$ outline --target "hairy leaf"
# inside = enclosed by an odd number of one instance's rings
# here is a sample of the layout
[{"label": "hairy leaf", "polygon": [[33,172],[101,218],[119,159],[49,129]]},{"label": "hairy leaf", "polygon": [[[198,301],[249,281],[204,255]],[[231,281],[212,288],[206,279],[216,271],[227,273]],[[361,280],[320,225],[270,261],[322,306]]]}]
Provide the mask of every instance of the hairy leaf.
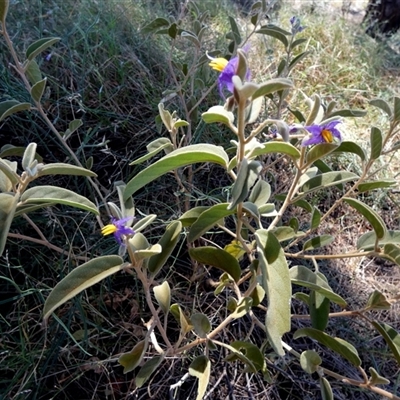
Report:
[{"label": "hairy leaf", "polygon": [[51,314],[60,306],[75,296],[82,291],[92,286],[107,277],[123,269],[123,261],[121,257],[113,255],[109,255],[93,259],[77,267],[59,282],[50,293],[45,302],[43,312],[43,319],[46,322]]},{"label": "hairy leaf", "polygon": [[180,148],[168,154],[140,172],[128,182],[124,194],[124,198],[125,200],[147,184],[163,175],[180,167],[196,163],[210,162],[218,164],[226,168],[228,164],[228,156],[222,147],[209,144],[196,144],[186,147]]},{"label": "hairy leaf", "polygon": [[294,340],[305,336],[315,340],[329,348],[340,355],[351,363],[358,368],[361,364],[361,361],[356,350],[353,345],[339,338],[334,338],[323,332],[319,330],[312,328],[303,328],[297,330],[294,334]]},{"label": "hairy leaf", "polygon": [[211,364],[209,359],[204,355],[202,355],[197,357],[190,365],[189,368],[189,374],[194,377],[198,378],[198,388],[197,393],[196,400],[202,400],[208,386],[210,377],[211,368]]},{"label": "hairy leaf", "polygon": [[291,325],[290,310],[291,288],[288,265],[282,249],[277,239],[272,233],[265,230],[257,230],[255,234],[257,245],[257,249],[262,275],[262,285],[267,294],[268,306],[268,310],[266,318],[266,329],[269,340],[275,351],[280,355],[285,355],[281,342],[282,335],[290,330]]},{"label": "hairy leaf", "polygon": [[195,260],[206,265],[210,265],[222,270],[230,275],[237,283],[240,278],[241,273],[241,269],[238,260],[232,255],[224,250],[215,247],[207,246],[192,248],[189,251],[190,256]]}]

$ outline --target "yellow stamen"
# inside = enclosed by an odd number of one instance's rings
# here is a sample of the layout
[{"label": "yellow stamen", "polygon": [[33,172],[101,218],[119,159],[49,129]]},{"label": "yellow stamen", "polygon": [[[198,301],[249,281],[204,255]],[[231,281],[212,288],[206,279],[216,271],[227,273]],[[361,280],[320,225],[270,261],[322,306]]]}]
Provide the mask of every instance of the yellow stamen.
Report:
[{"label": "yellow stamen", "polygon": [[116,226],[112,224],[108,224],[103,227],[101,231],[102,235],[106,236],[107,235],[114,233],[117,231],[117,227]]},{"label": "yellow stamen", "polygon": [[321,135],[325,142],[329,143],[333,143],[334,139],[334,137],[331,131],[326,129],[324,129],[323,131],[322,129]]},{"label": "yellow stamen", "polygon": [[228,63],[228,62],[229,61],[224,58],[220,57],[218,58],[213,58],[211,62],[209,64],[210,67],[217,71],[222,72]]}]

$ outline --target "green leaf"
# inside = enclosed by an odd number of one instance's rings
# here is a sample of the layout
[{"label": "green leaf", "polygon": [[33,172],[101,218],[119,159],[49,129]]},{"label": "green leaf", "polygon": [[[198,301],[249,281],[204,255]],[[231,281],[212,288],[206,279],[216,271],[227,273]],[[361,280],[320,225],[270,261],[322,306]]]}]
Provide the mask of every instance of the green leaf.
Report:
[{"label": "green leaf", "polygon": [[3,24],[4,26],[6,18],[9,6],[9,0],[2,0],[0,3],[0,20]]},{"label": "green leaf", "polygon": [[358,212],[364,216],[372,226],[375,232],[378,239],[382,239],[386,233],[386,227],[384,222],[380,216],[370,207],[358,200],[352,198],[344,197],[343,196],[343,200],[348,203],[351,207],[355,208]]},{"label": "green leaf", "polygon": [[361,361],[356,350],[353,345],[339,338],[334,338],[323,332],[319,330],[312,328],[303,328],[297,330],[294,334],[294,340],[305,336],[315,340],[329,348],[340,355],[351,363],[357,367],[361,366]]},{"label": "green leaf", "polygon": [[153,289],[154,294],[157,301],[157,302],[165,314],[169,312],[171,300],[171,292],[170,287],[167,281],[165,281],[160,285],[154,286]]},{"label": "green leaf", "polygon": [[236,180],[232,188],[232,200],[228,208],[230,210],[235,208],[238,204],[243,202],[247,197],[250,190],[256,181],[262,169],[262,166],[260,162],[253,160],[249,162],[244,158],[241,163],[239,169]]},{"label": "green leaf", "polygon": [[[240,300],[240,301],[236,306],[235,310],[232,312],[231,317],[235,319],[237,319],[241,318],[247,314],[248,314],[253,304],[253,299],[250,297],[245,297]],[[229,305],[227,308],[229,309]]]},{"label": "green leaf", "polygon": [[[289,71],[291,70],[299,63],[311,53],[310,51],[304,51],[293,58],[289,65]],[[300,39],[297,41],[302,40],[306,40],[304,39]],[[293,43],[292,46],[290,47],[293,47]]]},{"label": "green leaf", "polygon": [[141,30],[141,33],[146,34],[155,32],[160,29],[160,28],[165,27],[170,25],[170,23],[167,19],[163,18],[156,18],[148,24],[144,26]]},{"label": "green leaf", "polygon": [[187,39],[193,43],[196,47],[200,48],[201,44],[199,39],[194,33],[187,31],[183,30],[180,35],[182,37]]},{"label": "green leaf", "polygon": [[268,306],[268,312],[266,318],[266,327],[267,335],[271,345],[278,354],[283,356],[285,353],[282,347],[281,340],[284,333],[290,331],[291,323],[290,301],[291,297],[291,285],[288,266],[283,250],[276,237],[270,232],[266,230],[257,230],[255,233],[259,263],[262,273],[262,285],[267,294]]},{"label": "green leaf", "polygon": [[387,301],[386,297],[380,291],[376,290],[374,290],[371,294],[368,299],[367,306],[367,308],[372,309],[389,309],[391,308],[391,304]]},{"label": "green leaf", "polygon": [[332,143],[324,143],[322,144],[318,144],[313,147],[310,151],[308,151],[306,159],[308,165],[310,165],[316,161],[322,158],[336,150],[339,147],[338,144]]},{"label": "green leaf", "polygon": [[191,316],[191,321],[194,327],[195,332],[199,335],[200,338],[206,338],[208,333],[211,331],[211,324],[209,320],[206,315],[200,313],[196,313]]},{"label": "green leaf", "polygon": [[273,233],[280,243],[281,242],[286,241],[291,239],[295,237],[296,235],[295,230],[294,232],[293,228],[286,226],[282,226],[275,228],[273,231]]},{"label": "green leaf", "polygon": [[379,158],[381,154],[383,142],[382,133],[379,128],[372,126],[374,127],[371,127],[370,139],[371,145],[371,160],[374,160]]},{"label": "green leaf", "polygon": [[41,203],[64,204],[91,212],[98,216],[99,212],[95,204],[94,204],[86,198],[76,193],[64,188],[53,186],[36,186],[25,191],[21,197],[22,204]]},{"label": "green leaf", "polygon": [[121,257],[113,255],[109,255],[93,259],[77,267],[59,282],[50,293],[45,302],[43,312],[43,318],[46,323],[51,314],[60,306],[75,296],[82,291],[92,286],[107,277],[123,269],[124,265],[123,259]]},{"label": "green leaf", "polygon": [[308,194],[317,190],[324,189],[328,187],[336,185],[340,183],[344,183],[355,180],[359,179],[359,176],[351,172],[344,171],[338,172],[340,171],[333,171],[317,175],[307,181],[302,187],[302,194]]},{"label": "green leaf", "polygon": [[233,241],[228,244],[224,247],[224,250],[233,256],[238,260],[240,260],[246,252],[243,248],[239,240],[234,239]]},{"label": "green leaf", "polygon": [[30,110],[31,108],[31,104],[29,103],[21,103],[17,101],[13,100],[9,100],[0,103],[0,122],[2,121],[9,116],[17,112],[22,111]]},{"label": "green leaf", "polygon": [[231,28],[237,45],[240,45],[241,41],[241,37],[240,32],[235,20],[230,16],[228,16]]},{"label": "green leaf", "polygon": [[[135,165],[140,164],[144,162],[153,157],[160,152],[165,149],[167,153],[170,153],[173,149],[173,147],[171,141],[167,138],[159,138],[151,143],[151,144],[147,146],[149,153],[131,162],[129,165]],[[150,145],[155,145],[156,143],[158,146],[150,151],[149,148]]]},{"label": "green leaf", "polygon": [[400,365],[400,334],[394,329],[390,325],[376,321],[372,321],[372,323],[375,328],[382,336],[388,345],[398,364]]},{"label": "green leaf", "polygon": [[281,153],[287,155],[295,160],[300,158],[301,155],[299,150],[295,147],[289,143],[274,141],[263,143],[261,148],[259,147],[255,148],[248,156],[248,158],[264,155],[271,153]]},{"label": "green leaf", "polygon": [[329,118],[340,116],[343,117],[362,117],[366,115],[368,113],[364,110],[348,109],[342,109],[334,112],[329,115]]},{"label": "green leaf", "polygon": [[228,156],[222,147],[209,144],[196,144],[178,149],[170,153],[143,170],[127,183],[124,194],[124,200],[131,196],[140,189],[149,183],[163,175],[180,167],[196,163],[202,163],[209,162],[218,164],[226,168],[228,164]]},{"label": "green leaf", "polygon": [[364,182],[358,185],[358,190],[360,193],[372,190],[384,188],[387,188],[397,184],[398,183],[394,180],[382,180],[378,181]]},{"label": "green leaf", "polygon": [[193,326],[191,322],[187,317],[178,304],[175,304],[171,305],[170,310],[171,313],[177,321],[178,322],[181,329],[181,333],[184,335],[189,332],[193,329]]},{"label": "green leaf", "polygon": [[51,37],[49,38],[43,38],[36,41],[29,46],[26,51],[26,57],[28,60],[32,60],[38,55],[49,47],[61,40],[61,38],[57,37]]},{"label": "green leaf", "polygon": [[[256,365],[247,357],[246,353],[249,352],[257,362],[258,357],[255,350],[251,348],[252,343],[237,341],[232,343],[236,345],[234,346],[223,343],[219,343],[219,345],[227,349],[232,353],[225,357],[225,361],[232,362],[239,360],[243,362],[246,366],[245,372],[257,373],[259,369],[260,364]],[[238,350],[237,347],[242,349],[245,351]],[[245,345],[241,343],[246,343]],[[262,366],[263,369],[263,363]]]},{"label": "green leaf", "polygon": [[290,50],[292,50],[296,47],[308,41],[308,39],[304,38],[300,38],[295,40],[291,43]]},{"label": "green leaf", "polygon": [[135,378],[135,383],[137,387],[141,388],[144,384],[151,376],[154,372],[159,366],[165,358],[164,354],[160,356],[155,356],[151,358],[146,361],[138,372]]},{"label": "green leaf", "polygon": [[286,49],[289,45],[289,42],[286,36],[292,34],[289,32],[287,32],[280,28],[274,25],[270,24],[262,26],[258,31],[257,29],[256,33],[263,34],[268,36],[273,37],[280,41],[285,47]]},{"label": "green leaf", "polygon": [[304,371],[310,374],[311,374],[317,371],[322,362],[321,358],[317,352],[313,350],[306,350],[301,353],[300,358],[300,364]]},{"label": "green leaf", "polygon": [[312,213],[311,220],[310,229],[314,229],[318,228],[321,220],[321,214],[319,210],[315,207],[313,207],[313,211]]},{"label": "green leaf", "polygon": [[4,250],[6,244],[7,238],[11,224],[13,220],[19,199],[19,195],[13,195],[5,193],[0,193],[0,257]]},{"label": "green leaf", "polygon": [[206,392],[207,387],[209,383],[211,368],[211,364],[208,358],[204,355],[200,355],[190,364],[189,369],[189,374],[194,377],[198,378],[198,386],[196,400],[202,400]]},{"label": "green leaf", "polygon": [[383,384],[384,385],[390,384],[390,381],[384,377],[379,374],[373,367],[370,367],[369,370],[371,377],[369,380],[369,385],[373,385],[372,386]]},{"label": "green leaf", "polygon": [[31,95],[33,100],[38,103],[40,102],[44,92],[46,86],[47,80],[47,78],[45,78],[35,83],[32,87],[31,91]]},{"label": "green leaf", "polygon": [[213,206],[202,212],[197,219],[192,225],[189,232],[188,237],[188,242],[193,242],[199,238],[210,229],[214,227],[218,223],[225,217],[233,214],[237,211],[228,209],[228,203],[221,203]]},{"label": "green leaf", "polygon": [[255,307],[261,303],[265,297],[265,291],[258,283],[257,285],[253,291],[250,295],[253,301],[251,305]]},{"label": "green leaf", "polygon": [[31,84],[32,85],[33,85],[42,80],[42,74],[39,67],[38,63],[34,59],[27,63],[27,64],[25,68],[25,72],[28,79]]},{"label": "green leaf", "polygon": [[66,140],[78,129],[83,125],[83,123],[81,119],[73,119],[69,124],[68,128],[64,134],[64,140]]},{"label": "green leaf", "polygon": [[97,174],[85,168],[65,163],[53,163],[51,164],[47,164],[40,168],[38,176],[53,175],[65,175],[84,176],[97,177]]},{"label": "green leaf", "polygon": [[[142,231],[156,219],[157,215],[153,214],[151,214],[141,219],[136,223],[132,226],[132,228],[136,233]],[[125,212],[124,215],[127,215]]]},{"label": "green leaf", "polygon": [[199,217],[202,213],[210,208],[209,206],[199,206],[191,209],[184,213],[179,219],[184,227],[188,227],[192,225]]},{"label": "green leaf", "polygon": [[[119,218],[133,217],[128,222],[128,226],[132,225],[135,214],[135,208],[133,198],[129,197],[124,201],[124,193],[126,186],[125,182],[121,181],[114,181],[114,187],[116,188],[121,209],[122,216]],[[137,232],[142,229],[153,221],[156,217],[153,213],[140,220],[136,223],[134,228],[135,232]]]},{"label": "green leaf", "polygon": [[148,340],[143,340],[136,344],[132,350],[128,353],[124,353],[119,357],[118,361],[124,368],[123,373],[125,374],[135,369],[141,362],[146,351],[148,346]]},{"label": "green leaf", "polygon": [[316,291],[311,291],[309,299],[309,307],[310,311],[311,323],[312,327],[319,330],[324,331],[327,325],[329,320],[330,304],[330,300],[326,297],[320,293]]},{"label": "green leaf", "polygon": [[320,382],[321,396],[322,400],[334,400],[332,389],[328,380],[324,377],[321,377],[319,378]]},{"label": "green leaf", "polygon": [[228,126],[232,125],[234,121],[234,115],[232,112],[225,110],[223,106],[213,106],[206,112],[202,114],[202,117],[205,123],[222,123]]},{"label": "green leaf", "polygon": [[[237,341],[232,342],[230,346],[238,352],[233,352],[226,357],[225,360],[230,362],[239,359],[245,363],[247,367],[244,371],[246,373],[255,373],[261,371],[265,369],[265,365],[264,356],[260,350],[257,346],[250,342],[237,340]],[[237,356],[239,351],[245,358]]]},{"label": "green leaf", "polygon": [[151,257],[148,263],[148,269],[150,273],[155,277],[161,269],[165,264],[167,260],[171,254],[179,240],[182,229],[182,225],[180,221],[172,221],[167,227],[163,235],[158,243],[162,248],[162,253],[158,254]]},{"label": "green leaf", "polygon": [[257,206],[261,206],[265,204],[269,199],[271,194],[271,188],[268,182],[264,181],[265,180],[260,179],[254,186],[249,196],[249,201]]},{"label": "green leaf", "polygon": [[383,255],[399,266],[400,266],[400,246],[393,244],[389,243],[385,245],[383,249]]},{"label": "green leaf", "polygon": [[303,246],[303,251],[308,251],[317,249],[328,245],[333,242],[335,238],[333,236],[329,235],[321,235],[310,239],[305,242]]},{"label": "green leaf", "polygon": [[284,90],[293,88],[293,83],[290,79],[286,78],[275,78],[259,84],[259,88],[256,90],[252,96],[253,101],[259,97],[265,96],[270,94],[273,93]]},{"label": "green leaf", "polygon": [[371,99],[369,102],[371,105],[381,109],[382,110],[390,117],[392,116],[392,112],[391,108],[387,102],[382,99],[377,98],[375,99]]},{"label": "green leaf", "polygon": [[33,204],[25,205],[18,205],[14,217],[15,217],[19,216],[23,214],[27,214],[38,209],[44,208],[52,206],[52,204],[50,203],[43,203],[37,204],[31,203]]},{"label": "green leaf", "polygon": [[190,256],[195,260],[206,265],[210,265],[222,270],[230,275],[237,282],[239,281],[241,274],[241,269],[238,260],[233,256],[229,253],[224,250],[215,247],[207,246],[192,248],[189,251]]},{"label": "green leaf", "polygon": [[[357,244],[357,249],[368,250],[373,250],[376,242],[376,235],[374,231],[368,232],[359,237]],[[381,246],[390,243],[396,243],[400,244],[400,230],[390,230],[385,233],[383,238],[379,239],[378,244]]]},{"label": "green leaf", "polygon": [[333,292],[328,283],[318,275],[306,267],[304,266],[293,266],[289,271],[289,275],[292,283],[301,286],[309,288],[319,293],[342,307],[346,307],[347,305],[346,301],[340,296]]},{"label": "green leaf", "polygon": [[26,151],[25,149],[22,160],[22,166],[24,170],[25,171],[29,170],[29,169],[31,165],[35,159],[35,157],[37,145],[36,143],[31,143],[26,147]]},{"label": "green leaf", "polygon": [[394,108],[393,121],[395,122],[399,122],[400,120],[400,98],[396,96],[394,98]]},{"label": "green leaf", "polygon": [[177,39],[176,38],[178,34],[178,30],[179,31],[176,23],[172,23],[169,27],[167,31],[169,36],[173,39]]},{"label": "green leaf", "polygon": [[19,180],[19,176],[16,172],[17,168],[17,162],[13,161],[13,162],[0,158],[0,192],[9,192],[12,190],[12,186],[18,184]]}]

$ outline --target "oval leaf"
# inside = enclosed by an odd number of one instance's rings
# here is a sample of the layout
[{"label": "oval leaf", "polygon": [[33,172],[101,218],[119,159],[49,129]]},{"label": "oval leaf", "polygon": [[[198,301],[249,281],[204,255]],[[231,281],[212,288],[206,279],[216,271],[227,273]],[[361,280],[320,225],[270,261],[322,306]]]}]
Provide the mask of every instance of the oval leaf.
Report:
[{"label": "oval leaf", "polygon": [[328,283],[323,279],[305,266],[293,266],[289,271],[289,275],[293,284],[295,284],[312,289],[312,290],[316,291],[342,307],[346,307],[347,303],[342,297],[333,292]]},{"label": "oval leaf", "polygon": [[6,243],[9,230],[14,217],[18,202],[19,196],[15,195],[15,196],[8,194],[4,193],[0,193],[0,257],[4,250]]},{"label": "oval leaf", "polygon": [[358,180],[359,176],[351,172],[344,171],[338,172],[340,171],[333,171],[317,175],[310,179],[303,185],[302,190],[303,194],[314,192],[314,191],[336,185],[340,183],[344,183],[354,180]]},{"label": "oval leaf", "polygon": [[371,160],[374,160],[379,158],[381,154],[382,150],[383,142],[382,133],[380,129],[376,127],[371,127],[370,137],[371,153]]},{"label": "oval leaf", "polygon": [[209,320],[206,315],[199,313],[197,313],[192,315],[190,319],[194,327],[195,332],[202,338],[206,338],[208,333],[211,331],[211,324]]},{"label": "oval leaf", "polygon": [[153,291],[157,302],[165,314],[169,312],[171,300],[171,292],[170,287],[167,281],[164,281],[161,285],[155,286],[153,287]]},{"label": "oval leaf", "polygon": [[329,348],[340,355],[351,363],[357,367],[361,366],[361,361],[356,350],[353,345],[343,340],[338,338],[334,338],[323,332],[319,330],[312,328],[303,328],[297,330],[294,334],[294,339],[297,339],[301,337],[308,337],[315,340]]},{"label": "oval leaf", "polygon": [[346,152],[355,154],[359,156],[364,162],[366,158],[366,155],[364,149],[362,148],[357,144],[353,142],[349,141],[344,141],[340,143],[340,144],[334,151],[334,153],[342,152]]},{"label": "oval leaf", "polygon": [[127,183],[124,194],[124,200],[131,196],[138,190],[159,177],[177,168],[196,163],[209,162],[218,164],[226,168],[228,164],[228,156],[222,147],[209,144],[197,144],[178,149],[170,153],[143,170]]},{"label": "oval leaf", "polygon": [[53,37],[49,38],[46,38],[40,39],[36,41],[29,46],[26,51],[26,57],[28,60],[32,60],[34,58],[49,47],[58,42],[58,41],[62,39],[58,37]]},{"label": "oval leaf", "polygon": [[322,235],[315,237],[305,242],[303,246],[303,251],[308,251],[323,247],[328,245],[333,242],[335,238],[333,236],[329,235]]},{"label": "oval leaf", "polygon": [[321,365],[322,361],[321,357],[319,355],[316,351],[312,350],[306,350],[301,353],[300,358],[300,362],[301,366],[305,372],[311,374],[317,371],[319,365]]},{"label": "oval leaf", "polygon": [[[360,236],[357,242],[357,249],[368,250],[373,250],[376,242],[376,236],[375,232],[368,232]],[[378,243],[380,246],[390,243],[396,244],[394,243],[400,244],[400,230],[390,230],[385,233],[383,238],[379,239]]]},{"label": "oval leaf", "polygon": [[398,183],[394,180],[382,180],[378,181],[364,182],[358,185],[358,189],[360,193],[372,190],[384,188],[387,188],[397,184]]},{"label": "oval leaf", "polygon": [[31,104],[29,103],[22,103],[12,100],[8,101],[7,101],[0,103],[0,122],[9,116],[17,112],[22,111],[30,110],[31,108]]},{"label": "oval leaf", "polygon": [[287,155],[295,160],[300,158],[301,155],[299,150],[295,147],[289,143],[274,141],[273,141],[262,144],[262,147],[256,147],[248,156],[248,158],[254,157],[271,153],[279,153]]},{"label": "oval leaf", "polygon": [[202,117],[205,123],[222,123],[228,126],[230,126],[234,121],[234,115],[232,112],[228,111],[222,106],[213,106],[206,112],[202,114]]},{"label": "oval leaf", "polygon": [[198,388],[197,393],[196,400],[202,400],[208,386],[210,377],[211,368],[211,364],[209,360],[205,355],[201,355],[196,358],[189,366],[189,374],[194,377],[198,378]]},{"label": "oval leaf", "polygon": [[386,227],[384,222],[380,216],[370,207],[358,200],[352,198],[344,197],[343,196],[343,200],[348,203],[351,207],[355,208],[358,212],[364,216],[372,226],[375,232],[378,239],[382,239],[386,233]]},{"label": "oval leaf", "polygon": [[190,256],[195,260],[203,264],[213,266],[227,273],[237,282],[239,281],[241,274],[241,269],[238,260],[233,256],[224,250],[217,248],[209,246],[202,246],[204,247],[191,248],[189,251]]},{"label": "oval leaf", "polygon": [[21,202],[24,204],[36,203],[41,203],[64,204],[91,212],[97,215],[99,214],[98,210],[95,204],[94,204],[86,198],[71,191],[70,190],[54,186],[36,186],[25,191],[21,197]]},{"label": "oval leaf", "polygon": [[39,103],[42,97],[46,86],[47,80],[47,78],[45,78],[37,82],[32,86],[31,93],[32,98],[35,102]]},{"label": "oval leaf", "polygon": [[222,219],[227,216],[234,214],[236,210],[228,210],[228,203],[221,203],[213,206],[202,212],[195,222],[193,223],[189,232],[188,239],[189,242],[196,240],[202,236],[206,232],[213,227]]},{"label": "oval leaf", "polygon": [[166,357],[162,356],[155,356],[145,362],[137,374],[135,378],[135,383],[138,388],[142,387],[147,380],[148,380],[164,359]]},{"label": "oval leaf", "polygon": [[148,263],[148,268],[149,272],[155,276],[161,269],[165,264],[167,260],[171,254],[179,240],[182,228],[182,223],[179,221],[174,221],[168,225],[163,235],[158,243],[162,249],[161,253],[151,257]]},{"label": "oval leaf", "polygon": [[381,334],[388,345],[398,364],[400,365],[400,334],[394,329],[390,325],[376,321],[372,321],[373,326],[377,329],[380,334]]},{"label": "oval leaf", "polygon": [[119,357],[118,361],[124,368],[124,374],[125,374],[135,369],[141,362],[146,351],[148,346],[148,340],[143,340],[136,344],[132,350],[128,353],[124,353]]},{"label": "oval leaf", "polygon": [[265,96],[269,94],[287,89],[289,89],[293,88],[293,83],[290,79],[284,78],[276,78],[267,81],[263,83],[259,84],[259,88],[256,90],[252,96],[252,100],[254,100],[258,98],[258,97]]},{"label": "oval leaf", "polygon": [[39,171],[38,176],[51,175],[65,175],[84,176],[97,177],[97,174],[89,170],[82,167],[77,166],[64,163],[54,163],[50,164],[47,164],[41,167]]},{"label": "oval leaf", "polygon": [[282,347],[281,340],[284,333],[290,331],[291,325],[291,314],[290,310],[291,290],[291,285],[288,266],[283,250],[276,237],[270,232],[266,230],[257,230],[255,234],[257,245],[257,251],[262,274],[262,285],[267,294],[268,306],[268,311],[265,324],[267,333],[270,343],[274,349],[282,357],[285,353]]},{"label": "oval leaf", "polygon": [[77,267],[59,282],[50,293],[45,302],[43,312],[43,318],[45,323],[49,317],[55,310],[57,308],[72,298],[82,291],[95,284],[107,277],[123,269],[124,265],[121,257],[114,255],[110,255],[108,256],[103,256],[89,261]]}]

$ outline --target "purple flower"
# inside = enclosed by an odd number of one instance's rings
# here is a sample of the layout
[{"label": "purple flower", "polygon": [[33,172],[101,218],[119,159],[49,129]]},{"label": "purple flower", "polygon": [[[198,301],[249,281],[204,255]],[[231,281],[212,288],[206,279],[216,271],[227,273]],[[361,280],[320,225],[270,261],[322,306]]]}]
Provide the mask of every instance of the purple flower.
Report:
[{"label": "purple flower", "polygon": [[[230,93],[233,93],[234,86],[232,82],[233,75],[237,75],[237,71],[239,62],[238,56],[235,56],[228,61],[224,58],[220,57],[216,58],[208,57],[212,60],[209,64],[213,69],[220,72],[218,79],[218,86],[221,97],[225,98],[223,91],[225,87]],[[248,68],[245,75],[245,80],[249,81],[251,77],[251,73]]]},{"label": "purple flower", "polygon": [[335,141],[335,137],[339,142],[342,140],[340,131],[335,127],[342,121],[336,120],[323,125],[313,125],[304,127],[304,129],[308,131],[311,135],[311,137],[305,138],[302,143],[303,146],[305,146],[322,143],[332,143]]},{"label": "purple flower", "polygon": [[135,231],[131,228],[126,226],[127,221],[132,220],[133,217],[129,217],[125,218],[119,220],[113,217],[111,219],[111,224],[106,225],[102,228],[101,233],[105,236],[111,234],[113,234],[115,238],[120,245],[124,244],[124,240],[125,236],[131,236],[135,234]]},{"label": "purple flower", "polygon": [[294,35],[303,31],[305,27],[301,26],[301,22],[299,18],[296,16],[294,16],[290,18],[290,23],[292,26],[292,35]]}]

